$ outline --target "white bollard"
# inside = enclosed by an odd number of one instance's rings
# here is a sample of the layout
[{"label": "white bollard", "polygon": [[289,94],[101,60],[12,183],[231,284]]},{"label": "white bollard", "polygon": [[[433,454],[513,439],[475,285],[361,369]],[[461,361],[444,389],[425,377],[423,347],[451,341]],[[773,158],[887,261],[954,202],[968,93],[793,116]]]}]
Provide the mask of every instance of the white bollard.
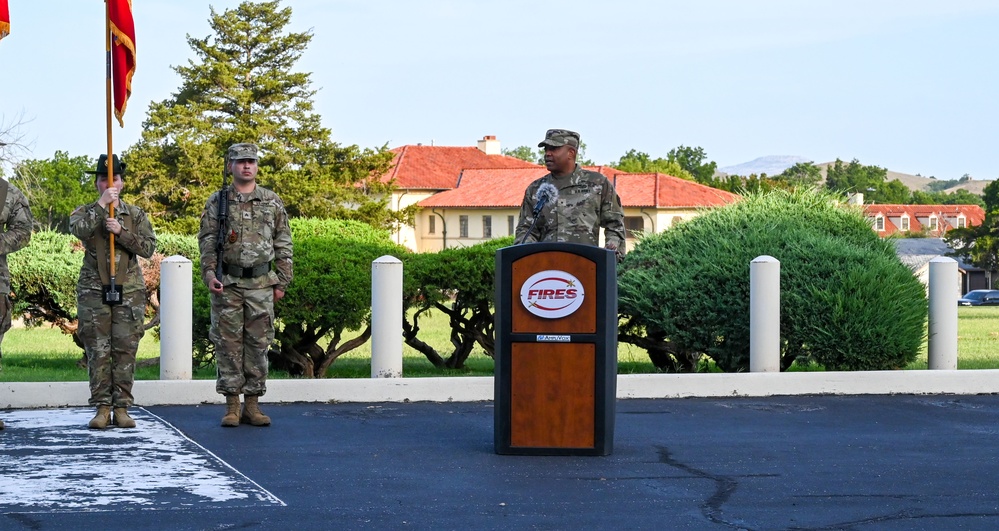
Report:
[{"label": "white bollard", "polygon": [[750,265],[750,372],[779,372],[780,368],[780,262],[772,256],[760,256],[753,260]]},{"label": "white bollard", "polygon": [[932,370],[957,370],[958,312],[957,303],[960,281],[957,262],[952,258],[938,257],[931,260],[929,264],[929,279],[928,283],[929,299],[928,324],[928,368]]},{"label": "white bollard", "polygon": [[160,380],[191,380],[193,371],[192,341],[193,323],[193,305],[192,262],[183,256],[175,255],[162,260],[160,267]]},{"label": "white bollard", "polygon": [[385,255],[372,262],[372,293],[371,378],[396,378],[402,376],[403,331],[402,327],[403,311],[403,265],[400,259]]}]

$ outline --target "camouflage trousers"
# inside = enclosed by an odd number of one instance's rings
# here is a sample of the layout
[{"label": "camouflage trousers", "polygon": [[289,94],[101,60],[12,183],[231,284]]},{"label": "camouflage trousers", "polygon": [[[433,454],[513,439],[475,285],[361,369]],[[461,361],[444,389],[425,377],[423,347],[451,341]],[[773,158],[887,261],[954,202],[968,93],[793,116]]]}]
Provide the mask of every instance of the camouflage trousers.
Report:
[{"label": "camouflage trousers", "polygon": [[225,395],[263,395],[266,391],[266,379],[268,372],[268,351],[274,339],[274,311],[273,288],[249,289],[230,285],[225,287],[221,295],[212,294],[211,328],[208,335],[215,347],[217,367],[216,392]]},{"label": "camouflage trousers", "polygon": [[[2,345],[3,338],[5,334],[12,327],[12,304],[8,293],[4,293],[0,298],[0,345]],[[0,349],[0,360],[2,360],[2,349]],[[0,370],[2,370],[2,361],[0,361]]]},{"label": "camouflage trousers", "polygon": [[144,332],[144,321],[146,302],[145,291],[138,290],[123,294],[121,304],[111,306],[104,304],[101,290],[80,290],[77,294],[78,316],[78,334],[84,345],[87,357],[91,396],[89,400],[90,405],[110,405],[114,407],[130,407],[133,403],[132,390],[137,349]]}]

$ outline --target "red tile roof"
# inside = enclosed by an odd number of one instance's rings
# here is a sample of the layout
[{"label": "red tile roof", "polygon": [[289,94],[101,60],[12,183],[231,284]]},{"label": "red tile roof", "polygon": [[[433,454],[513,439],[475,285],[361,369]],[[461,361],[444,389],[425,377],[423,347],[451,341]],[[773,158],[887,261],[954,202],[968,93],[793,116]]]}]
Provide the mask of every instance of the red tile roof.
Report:
[{"label": "red tile roof", "polygon": [[448,190],[457,187],[457,181],[463,170],[472,169],[500,169],[505,168],[544,169],[543,167],[507,155],[487,155],[476,147],[459,147],[407,145],[390,150],[395,154],[392,169],[384,176],[383,180],[395,179],[397,187],[403,189]]},{"label": "red tile roof", "polygon": [[945,218],[953,218],[963,214],[966,219],[967,226],[977,226],[984,222],[985,216],[984,210],[979,205],[914,205],[892,204],[864,204],[865,215],[874,220],[879,214],[884,218],[884,231],[877,231],[885,237],[902,231],[891,218],[900,218],[904,215],[909,215],[909,232],[920,232],[925,229],[920,218],[927,219],[934,215],[938,218],[938,224],[935,234],[942,234],[955,227]]},{"label": "red tile roof", "polygon": [[[719,206],[736,201],[741,196],[663,174],[629,174],[606,167],[586,167],[594,172],[598,170],[614,182],[624,207],[690,208]],[[462,172],[460,182],[457,188],[439,193],[420,202],[420,207],[481,208],[516,208],[521,205],[525,190],[532,181],[547,174],[546,168],[537,166],[532,169],[514,169],[466,170]]]},{"label": "red tile roof", "polygon": [[465,207],[472,208],[520,208],[526,188],[533,181],[547,174],[548,170],[543,167],[537,166],[533,168],[517,169],[470,169],[462,172],[460,182],[457,188],[439,193],[419,202],[420,206],[426,208],[440,207],[457,208]]},{"label": "red tile roof", "polygon": [[634,207],[683,208],[718,207],[738,201],[742,196],[698,183],[659,173],[639,174],[617,173],[612,179],[624,205]]}]

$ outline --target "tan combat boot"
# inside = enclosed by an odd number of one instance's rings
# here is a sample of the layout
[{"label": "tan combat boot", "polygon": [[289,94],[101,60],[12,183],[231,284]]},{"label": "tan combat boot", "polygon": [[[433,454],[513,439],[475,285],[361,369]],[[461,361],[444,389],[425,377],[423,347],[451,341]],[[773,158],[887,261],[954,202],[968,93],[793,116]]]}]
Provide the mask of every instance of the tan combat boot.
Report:
[{"label": "tan combat boot", "polygon": [[240,402],[239,395],[226,395],[226,412],[222,419],[221,426],[226,427],[237,427],[240,422]]},{"label": "tan combat boot", "polygon": [[243,423],[248,423],[254,426],[269,426],[272,420],[260,410],[258,404],[258,396],[248,395],[244,395],[245,403],[242,414],[241,421]]},{"label": "tan combat boot", "polygon": [[111,407],[108,405],[98,405],[97,412],[93,419],[89,422],[88,427],[91,429],[106,429],[111,422]]},{"label": "tan combat boot", "polygon": [[137,423],[128,415],[126,407],[116,407],[113,411],[113,421],[114,425],[120,428],[135,428]]}]

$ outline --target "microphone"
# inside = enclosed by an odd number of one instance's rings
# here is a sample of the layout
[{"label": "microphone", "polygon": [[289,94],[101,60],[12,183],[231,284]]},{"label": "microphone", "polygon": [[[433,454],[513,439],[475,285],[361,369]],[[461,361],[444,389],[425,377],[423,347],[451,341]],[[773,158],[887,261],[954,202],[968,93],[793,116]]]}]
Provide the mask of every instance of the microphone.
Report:
[{"label": "microphone", "polygon": [[556,200],[558,197],[558,190],[552,183],[545,183],[540,185],[536,193],[536,204],[532,213],[535,218],[538,216],[545,205]]},{"label": "microphone", "polygon": [[558,190],[552,183],[544,183],[539,186],[535,196],[536,203],[533,209],[532,214],[533,220],[530,227],[520,240],[515,242],[515,244],[521,244],[530,236],[538,222],[540,212],[545,205],[556,200],[558,196]]}]

